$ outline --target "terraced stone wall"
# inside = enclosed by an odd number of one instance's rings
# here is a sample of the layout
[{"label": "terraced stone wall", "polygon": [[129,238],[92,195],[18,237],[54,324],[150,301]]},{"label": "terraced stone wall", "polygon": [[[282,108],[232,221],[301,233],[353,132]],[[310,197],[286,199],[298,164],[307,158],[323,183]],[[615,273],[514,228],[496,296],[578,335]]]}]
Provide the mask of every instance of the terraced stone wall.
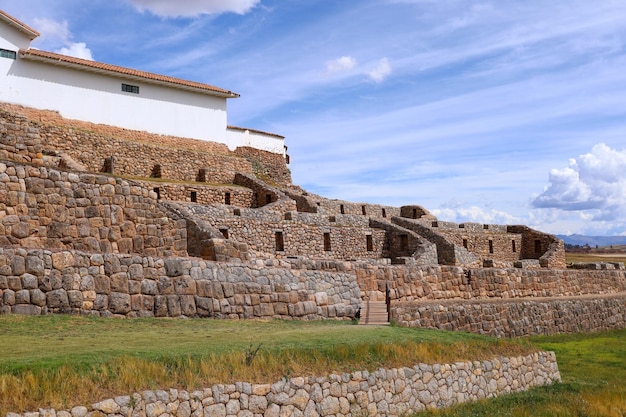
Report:
[{"label": "terraced stone wall", "polygon": [[514,262],[520,260],[522,249],[522,235],[518,233],[507,233],[507,226],[470,223],[465,223],[459,224],[440,222],[434,222],[439,226],[435,229],[443,235],[447,237],[450,242],[457,246],[465,248],[478,256],[483,260],[487,259],[498,261],[509,262],[512,266]]},{"label": "terraced stone wall", "polygon": [[380,218],[389,218],[400,215],[400,208],[396,207],[374,204],[349,202],[347,201],[325,198],[318,195],[312,194],[296,187],[291,187],[283,190],[288,196],[296,201],[298,211],[308,213],[316,213],[324,215],[356,215]]},{"label": "terraced stone wall", "polygon": [[250,147],[239,147],[233,152],[238,156],[244,158],[250,162],[254,173],[260,178],[265,179],[278,185],[287,186],[292,184],[291,172],[287,167],[286,158],[282,155]]},{"label": "terraced stone wall", "polygon": [[273,318],[306,320],[335,318],[340,319],[353,319],[360,306],[360,291],[353,275],[318,271],[296,271],[264,265],[217,263],[194,258],[180,257],[159,258],[135,255],[105,254],[91,254],[74,251],[52,252],[44,249],[15,249],[0,249],[0,312],[5,313],[35,315],[53,313],[71,313],[101,316],[148,317],[209,317],[227,319]]},{"label": "terraced stone wall", "polygon": [[23,116],[4,111],[0,107],[0,160],[5,160],[36,165],[43,165],[41,140],[38,130],[31,127],[27,118]]},{"label": "terraced stone wall", "polygon": [[512,269],[481,268],[471,269],[434,265],[393,265],[383,262],[369,261],[347,262],[335,260],[286,259],[296,269],[339,271],[348,271],[355,274],[362,290],[371,292],[378,291],[384,296],[387,287],[392,302],[413,302],[418,303],[430,300],[456,300],[461,303],[466,300],[512,299],[588,295],[610,295],[626,292],[626,271],[622,263],[617,265],[622,269],[601,270],[559,270],[510,268]]},{"label": "terraced stone wall", "polygon": [[383,230],[369,227],[369,219],[362,216],[329,216],[291,211],[285,213],[272,210],[236,209],[227,212],[216,208],[200,206],[188,206],[187,210],[195,217],[224,232],[230,240],[247,243],[251,251],[261,252],[280,257],[290,257],[303,256],[327,259],[374,259],[382,257],[388,249],[386,240],[387,233]]},{"label": "terraced stone wall", "polygon": [[603,331],[626,327],[626,293],[615,295],[607,295],[591,297],[562,297],[550,299],[484,300],[461,300],[438,302],[408,302],[391,304],[391,319],[400,325],[409,327],[464,331],[503,337],[518,337],[522,336]]},{"label": "terraced stone wall", "polygon": [[252,207],[254,203],[254,192],[248,188],[233,186],[214,186],[204,185],[200,183],[190,184],[181,184],[162,182],[138,181],[134,180],[133,182],[153,191],[157,194],[157,199],[169,201],[186,202],[194,202],[200,204],[221,204],[230,205],[247,208]]},{"label": "terraced stone wall", "polygon": [[66,417],[104,416],[108,417],[127,416],[146,416],[153,417],[167,415],[182,417],[198,416],[235,417],[322,416],[327,417],[350,416],[402,416],[432,408],[444,408],[456,404],[488,398],[550,384],[561,380],[554,352],[539,352],[527,356],[517,357],[501,357],[491,360],[430,365],[420,364],[410,367],[387,369],[382,368],[372,372],[364,371],[318,377],[294,377],[269,384],[253,384],[246,382],[215,385],[202,390],[188,391],[175,389],[143,392],[108,399],[86,406],[78,406],[68,410],[43,409],[36,413],[17,414],[12,412],[6,417],[43,417],[47,416]]},{"label": "terraced stone wall", "polygon": [[98,252],[137,253],[153,256],[186,255],[186,234],[185,221],[172,218],[159,205],[154,194],[146,189],[123,180],[101,175],[71,173],[43,167],[37,167],[6,162],[0,164],[0,246],[15,247],[61,249],[72,249]]},{"label": "terraced stone wall", "polygon": [[[22,126],[17,136],[18,147],[7,142],[5,146],[7,154],[25,155],[17,162],[41,161],[41,151],[52,154],[63,152],[92,172],[110,172],[110,158],[113,157],[113,173],[125,176],[150,177],[159,174],[163,178],[185,181],[199,181],[221,184],[232,184],[237,172],[252,174],[256,171],[265,173],[265,179],[284,185],[291,185],[291,178],[284,156],[250,148],[241,149],[234,152],[221,143],[159,135],[62,118],[59,113],[0,103],[0,125],[5,124],[11,129],[18,125]],[[37,136],[45,146],[35,147],[29,143]],[[0,139],[0,159],[16,160],[2,153],[3,145]],[[31,154],[27,155],[19,146],[31,146]]]}]

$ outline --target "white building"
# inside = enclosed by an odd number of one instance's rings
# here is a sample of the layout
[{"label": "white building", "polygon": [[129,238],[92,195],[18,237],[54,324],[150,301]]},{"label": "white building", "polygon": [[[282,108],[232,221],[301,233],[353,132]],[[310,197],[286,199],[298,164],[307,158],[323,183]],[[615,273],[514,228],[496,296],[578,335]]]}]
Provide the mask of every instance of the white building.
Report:
[{"label": "white building", "polygon": [[225,143],[231,150],[241,146],[247,146],[285,155],[284,137],[269,133],[235,127],[227,125],[227,99],[240,97],[236,93],[210,85],[72,57],[30,48],[30,42],[39,36],[38,32],[4,12],[0,10],[0,101],[45,110],[58,111],[63,117],[161,134]]}]

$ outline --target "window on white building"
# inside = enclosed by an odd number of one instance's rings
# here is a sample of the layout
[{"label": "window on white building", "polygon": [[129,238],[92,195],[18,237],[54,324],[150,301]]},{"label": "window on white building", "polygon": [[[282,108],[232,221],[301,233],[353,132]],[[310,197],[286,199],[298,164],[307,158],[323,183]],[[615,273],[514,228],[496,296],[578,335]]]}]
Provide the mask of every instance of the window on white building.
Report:
[{"label": "window on white building", "polygon": [[122,83],[122,87],[121,87],[123,92],[127,92],[137,94],[139,94],[139,86],[136,86]]},{"label": "window on white building", "polygon": [[17,52],[3,49],[0,49],[0,57],[5,58],[7,58],[15,60],[16,58],[16,53]]}]

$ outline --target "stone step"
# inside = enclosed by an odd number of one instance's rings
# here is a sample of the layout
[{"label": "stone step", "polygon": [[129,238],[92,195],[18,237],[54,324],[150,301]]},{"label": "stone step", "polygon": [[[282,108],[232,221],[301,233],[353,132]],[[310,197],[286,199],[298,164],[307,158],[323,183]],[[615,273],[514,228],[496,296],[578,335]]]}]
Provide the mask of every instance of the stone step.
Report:
[{"label": "stone step", "polygon": [[389,325],[389,320],[387,310],[387,304],[383,301],[369,301],[367,300],[362,303],[361,314],[359,324],[362,325]]}]

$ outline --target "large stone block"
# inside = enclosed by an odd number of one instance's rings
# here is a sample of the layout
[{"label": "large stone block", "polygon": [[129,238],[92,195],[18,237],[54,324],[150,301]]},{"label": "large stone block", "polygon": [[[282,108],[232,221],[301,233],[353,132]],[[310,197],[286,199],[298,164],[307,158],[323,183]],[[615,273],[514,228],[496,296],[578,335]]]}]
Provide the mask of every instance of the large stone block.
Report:
[{"label": "large stone block", "polygon": [[43,259],[36,256],[27,256],[25,260],[25,268],[27,273],[32,274],[36,276],[43,276],[45,269],[45,265]]},{"label": "large stone block", "polygon": [[181,313],[188,317],[192,317],[196,315],[196,310],[195,297],[192,295],[182,295],[179,297],[181,306]]},{"label": "large stone block", "polygon": [[129,294],[122,293],[116,292],[111,292],[109,299],[109,309],[112,313],[117,314],[128,314],[131,310],[131,299]]},{"label": "large stone block", "polygon": [[41,315],[42,309],[41,307],[35,305],[29,304],[17,304],[19,305],[14,305],[11,310],[12,314],[27,315]]},{"label": "large stone block", "polygon": [[124,272],[119,272],[111,275],[110,280],[110,287],[112,292],[128,293],[129,291],[128,274]]},{"label": "large stone block", "polygon": [[55,269],[59,270],[63,270],[64,268],[73,266],[74,262],[74,255],[70,252],[64,251],[60,252],[52,253],[51,258],[52,256],[52,265]]},{"label": "large stone block", "polygon": [[176,294],[185,295],[196,295],[196,282],[189,276],[178,277],[173,279],[174,290]]},{"label": "large stone block", "polygon": [[47,307],[55,309],[63,309],[69,307],[69,302],[68,298],[67,293],[64,289],[57,289],[47,293]]}]

